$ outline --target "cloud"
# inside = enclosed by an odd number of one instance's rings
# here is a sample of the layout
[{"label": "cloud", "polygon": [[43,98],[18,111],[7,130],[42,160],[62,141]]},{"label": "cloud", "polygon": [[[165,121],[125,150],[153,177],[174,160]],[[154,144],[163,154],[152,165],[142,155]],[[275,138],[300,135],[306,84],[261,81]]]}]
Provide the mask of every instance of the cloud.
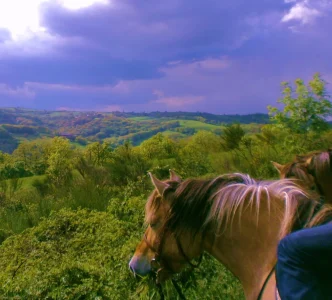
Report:
[{"label": "cloud", "polygon": [[39,91],[37,90],[56,91],[67,92],[88,93],[92,94],[105,93],[110,93],[119,94],[128,93],[129,91],[128,87],[125,82],[121,81],[114,85],[115,86],[109,85],[100,86],[80,85],[76,85],[54,84],[46,83],[32,82],[28,82],[23,85],[32,90]]},{"label": "cloud", "polygon": [[40,8],[44,5],[50,4],[68,10],[81,10],[97,4],[101,4],[105,5],[109,4],[108,0],[32,0],[26,1],[16,0],[10,0],[12,1],[0,2],[0,28],[4,28],[9,31],[12,38],[17,41],[44,33],[47,29],[42,26],[40,18]]},{"label": "cloud", "polygon": [[[122,111],[123,109],[118,105],[106,105],[108,106],[99,107],[99,106],[94,109],[95,111],[102,112],[107,112]],[[66,106],[61,106],[63,107],[58,107],[54,110],[61,111],[74,111],[87,112],[93,110],[90,108],[85,108],[85,109]]]},{"label": "cloud", "polygon": [[302,24],[306,24],[311,22],[315,20],[317,17],[321,15],[321,12],[314,8],[308,6],[307,1],[303,1],[305,2],[296,3],[290,10],[287,14],[283,16],[282,21],[283,22],[288,22],[292,20],[297,20],[301,21]]},{"label": "cloud", "polygon": [[193,104],[195,104],[204,100],[206,98],[203,96],[199,96],[190,95],[186,96],[180,96],[166,97],[162,97],[156,100],[152,101],[152,103],[155,103],[164,104],[169,108],[181,108],[185,107],[187,108],[191,106]]},{"label": "cloud", "polygon": [[24,85],[23,87],[19,87],[13,88],[4,83],[0,83],[0,95],[5,96],[13,97],[14,98],[32,99],[36,96],[35,92],[29,89],[28,86]]}]

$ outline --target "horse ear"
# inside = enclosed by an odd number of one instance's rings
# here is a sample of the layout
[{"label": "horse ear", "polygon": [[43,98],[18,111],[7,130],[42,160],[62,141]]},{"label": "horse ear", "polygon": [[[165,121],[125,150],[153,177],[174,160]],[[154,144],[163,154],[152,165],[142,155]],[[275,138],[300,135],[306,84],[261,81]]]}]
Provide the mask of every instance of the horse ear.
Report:
[{"label": "horse ear", "polygon": [[305,165],[307,168],[310,164],[313,158],[313,156],[311,156],[305,161]]},{"label": "horse ear", "polygon": [[170,169],[169,171],[170,173],[170,180],[173,181],[180,182],[182,181],[180,176],[176,174],[173,170]]},{"label": "horse ear", "polygon": [[159,180],[152,175],[152,173],[148,172],[149,175],[153,184],[157,190],[160,196],[162,196],[164,192],[169,186],[168,184]]},{"label": "horse ear", "polygon": [[272,161],[271,162],[279,173],[281,173],[281,169],[282,170],[284,166],[276,162]]}]

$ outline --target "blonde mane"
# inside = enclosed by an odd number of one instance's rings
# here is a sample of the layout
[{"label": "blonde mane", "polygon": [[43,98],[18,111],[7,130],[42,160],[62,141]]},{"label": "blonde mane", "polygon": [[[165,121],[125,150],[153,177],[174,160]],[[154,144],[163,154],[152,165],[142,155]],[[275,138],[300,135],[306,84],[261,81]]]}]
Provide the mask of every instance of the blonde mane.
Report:
[{"label": "blonde mane", "polygon": [[284,211],[279,212],[283,215],[282,222],[281,237],[290,232],[294,222],[293,217],[299,205],[305,201],[313,203],[308,194],[296,184],[295,180],[289,179],[285,179],[274,181],[257,181],[248,175],[237,173],[236,175],[243,179],[243,183],[235,183],[224,186],[217,191],[210,200],[213,203],[209,214],[206,220],[207,223],[214,219],[220,231],[221,226],[232,226],[236,212],[240,220],[244,208],[250,207],[256,216],[256,224],[258,225],[261,203],[265,201],[268,208],[268,214],[271,214],[271,201],[283,201]]},{"label": "blonde mane", "polygon": [[194,234],[204,231],[212,222],[219,229],[223,227],[232,226],[236,213],[240,220],[242,212],[249,207],[256,216],[257,225],[261,211],[262,201],[264,201],[268,208],[267,214],[271,214],[271,206],[275,204],[273,201],[279,201],[281,209],[280,214],[282,224],[280,232],[280,238],[297,228],[306,226],[315,214],[315,209],[319,203],[316,199],[312,199],[294,180],[290,179],[258,181],[245,174],[237,173],[222,175],[210,180],[188,179],[181,183],[172,181],[166,181],[170,186],[161,198],[155,190],[148,200],[146,207],[146,221],[149,222],[153,214],[155,214],[165,200],[170,208],[165,220],[168,228],[178,235],[183,229]]}]

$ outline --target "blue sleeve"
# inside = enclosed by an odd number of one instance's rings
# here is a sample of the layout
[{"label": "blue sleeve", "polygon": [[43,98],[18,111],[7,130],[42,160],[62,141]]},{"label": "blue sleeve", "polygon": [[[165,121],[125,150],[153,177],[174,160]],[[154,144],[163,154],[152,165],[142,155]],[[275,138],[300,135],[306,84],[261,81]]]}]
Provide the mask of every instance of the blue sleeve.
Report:
[{"label": "blue sleeve", "polygon": [[278,261],[276,271],[278,289],[282,300],[301,299],[305,300],[308,299],[332,299],[332,286],[327,279],[331,277],[330,273],[332,269],[332,223],[308,229],[300,230],[289,235],[280,241],[278,248]]},{"label": "blue sleeve", "polygon": [[328,268],[331,272],[332,266],[332,222],[324,225],[297,231],[285,237],[279,244],[278,249],[278,253],[281,252],[286,253],[289,257],[312,271],[317,270],[321,271]]}]

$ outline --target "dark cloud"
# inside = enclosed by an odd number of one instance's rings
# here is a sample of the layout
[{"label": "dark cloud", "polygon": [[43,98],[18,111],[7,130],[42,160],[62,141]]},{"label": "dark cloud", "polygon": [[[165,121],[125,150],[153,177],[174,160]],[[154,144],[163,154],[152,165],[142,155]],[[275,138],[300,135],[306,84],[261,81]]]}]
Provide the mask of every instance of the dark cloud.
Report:
[{"label": "dark cloud", "polygon": [[258,18],[266,13],[273,12],[281,12],[290,5],[277,1],[268,1],[254,0],[249,3],[244,0],[230,1],[226,2],[208,0],[203,3],[197,0],[188,0],[184,1],[172,0],[162,3],[150,0],[144,1],[125,0],[123,1],[114,1],[107,7],[96,6],[92,8],[79,11],[70,11],[53,4],[45,4],[42,10],[42,24],[53,34],[68,37],[79,37],[103,49],[107,49],[108,53],[113,57],[118,57],[130,59],[144,58],[146,60],[183,59],[202,57],[219,53],[233,47],[238,41],[240,35],[251,36],[255,30],[255,24],[247,23],[247,18]]},{"label": "dark cloud", "polygon": [[3,62],[3,66],[0,70],[0,82],[6,82],[12,84],[22,84],[27,81],[47,83],[77,84],[88,85],[93,85],[114,83],[121,79],[138,79],[155,78],[161,76],[153,63],[138,60],[132,61],[113,59],[97,52],[81,57],[82,53],[77,48],[77,55],[74,50],[71,57],[51,57],[9,58]]},{"label": "dark cloud", "polygon": [[[7,31],[0,30],[0,105],[18,105],[51,109],[59,107],[69,107],[77,109],[120,107],[125,110],[199,110],[220,113],[266,112],[267,104],[274,104],[280,95],[279,82],[301,77],[307,80],[318,70],[327,80],[332,79],[330,56],[332,45],[328,33],[331,26],[331,1],[295,1],[286,3],[282,0],[243,0],[221,1],[175,0],[161,1],[112,0],[108,6],[97,4],[82,10],[68,10],[52,2],[47,2],[40,7],[42,25],[46,28],[47,34],[22,42],[7,43],[10,36]],[[297,10],[295,19],[294,8],[297,4],[301,6]],[[281,21],[286,14],[287,20]],[[313,14],[313,9],[320,12]]]}]

